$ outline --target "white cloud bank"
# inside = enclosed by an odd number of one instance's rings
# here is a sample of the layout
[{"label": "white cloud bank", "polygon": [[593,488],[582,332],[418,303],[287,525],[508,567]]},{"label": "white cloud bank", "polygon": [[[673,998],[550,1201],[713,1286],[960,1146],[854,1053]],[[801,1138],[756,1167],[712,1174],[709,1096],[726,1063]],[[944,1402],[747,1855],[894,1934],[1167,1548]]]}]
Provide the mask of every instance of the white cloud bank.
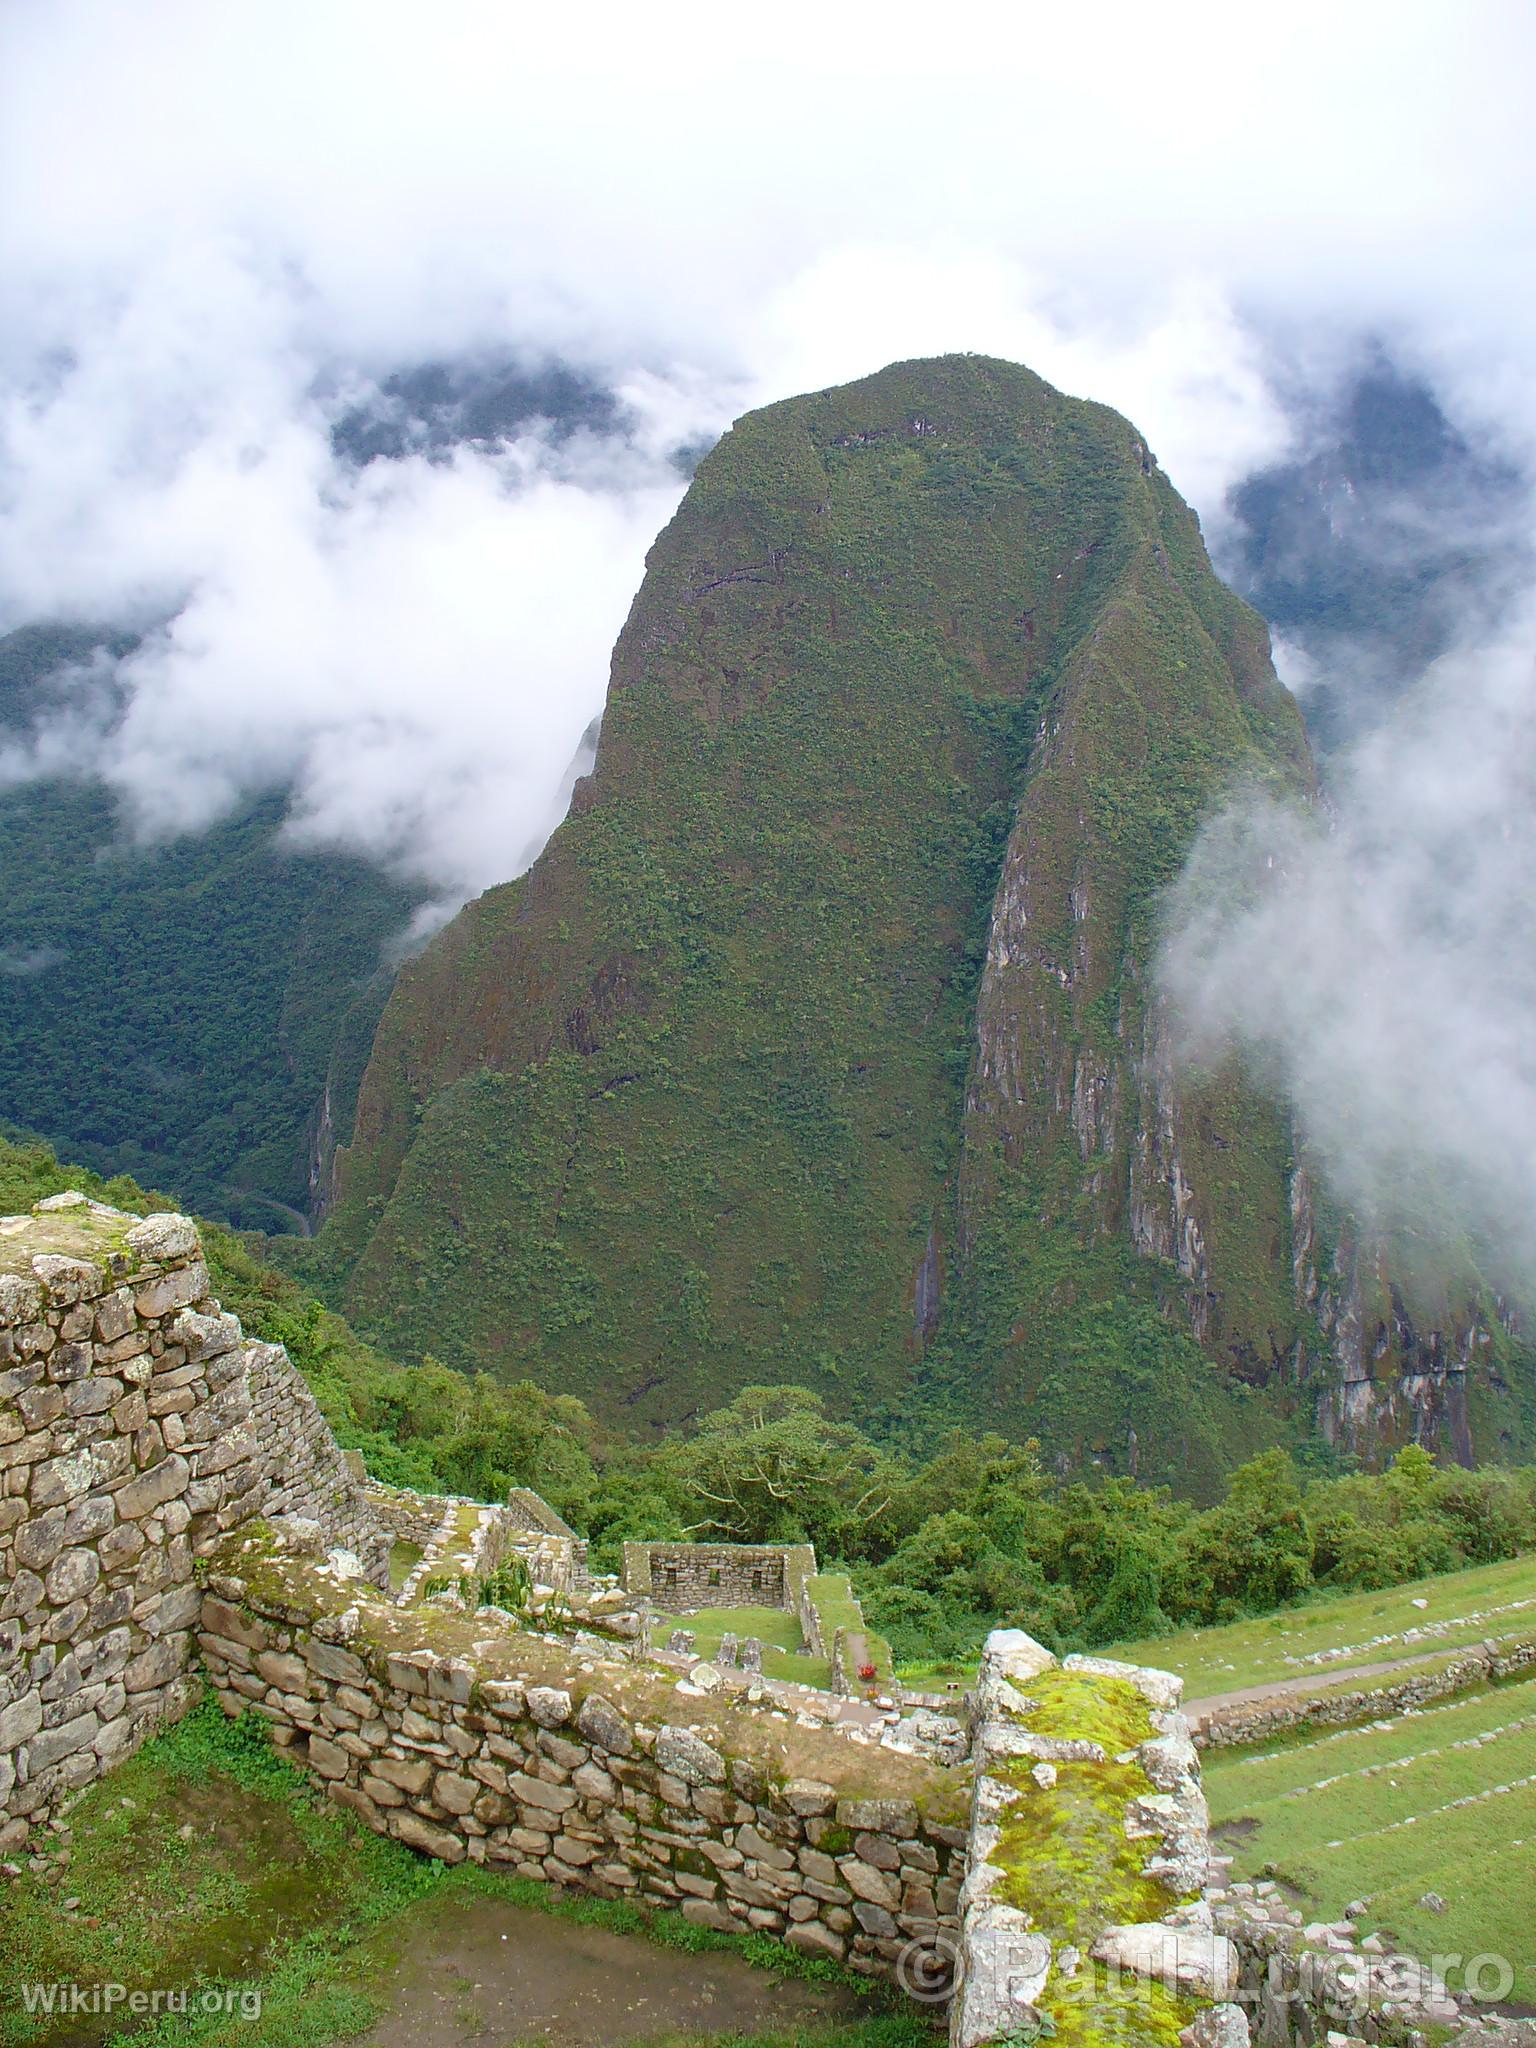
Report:
[{"label": "white cloud bank", "polygon": [[1206,830],[1171,901],[1162,978],[1178,1004],[1186,1054],[1207,1060],[1238,1043],[1296,1103],[1301,1127],[1339,1196],[1358,1214],[1424,1250],[1470,1238],[1503,1285],[1528,1290],[1536,1280],[1536,649],[1527,617],[1504,643],[1437,663],[1409,708],[1340,764],[1333,810],[1312,815],[1258,795],[1235,805]]},{"label": "white cloud bank", "polygon": [[[607,656],[653,535],[681,490],[665,450],[756,402],[942,348],[1010,354],[1137,417],[1181,487],[1214,516],[1229,484],[1284,440],[1254,328],[1282,316],[1344,331],[1368,322],[1407,333],[1453,393],[1525,392],[1532,274],[1489,259],[1524,233],[1532,148],[1522,95],[1536,24],[1519,5],[1297,7],[1244,29],[1228,7],[1104,7],[1078,25],[963,6],[944,17],[784,7],[769,22],[696,7],[590,10],[561,23],[492,4],[207,6],[183,0],[37,0],[11,8],[0,108],[0,256],[13,310],[0,343],[0,625],[38,617],[172,619],[125,667],[131,708],[108,757],[84,733],[53,737],[83,770],[108,774],[138,832],[193,830],[245,789],[291,781],[302,827],[422,874],[453,898],[520,867],[581,731],[602,702]],[[332,456],[322,390],[475,350],[570,360],[632,400],[625,434],[578,445],[538,442],[350,472]]]}]

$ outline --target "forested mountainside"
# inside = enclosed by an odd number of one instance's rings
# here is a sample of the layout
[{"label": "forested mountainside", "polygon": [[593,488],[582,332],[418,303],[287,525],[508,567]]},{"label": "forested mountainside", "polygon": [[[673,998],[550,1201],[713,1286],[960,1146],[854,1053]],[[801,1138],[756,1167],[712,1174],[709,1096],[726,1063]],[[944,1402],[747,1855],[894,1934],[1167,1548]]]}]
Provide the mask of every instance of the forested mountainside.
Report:
[{"label": "forested mountainside", "polygon": [[[298,853],[279,842],[286,800],[277,792],[249,803],[200,834],[142,847],[123,835],[112,794],[101,783],[62,775],[0,788],[0,869],[7,881],[0,927],[0,1117],[41,1132],[104,1173],[129,1172],[168,1184],[206,1213],[270,1231],[305,1223],[312,1158],[324,1150],[327,1123],[344,1129],[390,974],[384,949],[403,929],[417,898],[364,861],[334,853]],[[23,628],[0,641],[0,726],[24,734],[57,702],[49,681],[87,659],[101,637],[80,629]]]},{"label": "forested mountainside", "polygon": [[[268,1231],[301,1230],[319,1213],[314,1191],[334,1137],[349,1133],[353,1097],[410,918],[430,891],[405,886],[362,857],[291,849],[280,838],[289,792],[272,788],[204,830],[145,847],[124,834],[114,794],[90,773],[91,739],[109,733],[119,708],[111,663],[136,647],[135,633],[94,624],[39,622],[0,636],[0,742],[24,748],[41,723],[61,729],[57,773],[0,782],[0,871],[7,881],[0,923],[0,1123],[43,1133],[106,1174],[127,1171],[171,1187],[203,1213]],[[350,372],[330,399],[335,453],[355,467],[416,457],[448,461],[456,448],[539,430],[557,439],[613,428],[617,401],[574,370],[493,356],[411,364],[369,383]]]},{"label": "forested mountainside", "polygon": [[1147,981],[1156,905],[1209,802],[1237,778],[1311,788],[1301,717],[1269,665],[1265,625],[1212,574],[1195,521],[1128,422],[1000,361],[951,356],[749,414],[703,462],[681,511],[659,540],[616,652],[597,766],[529,875],[471,904],[402,975],[381,1022],[319,1256],[354,1316],[400,1352],[530,1373],[626,1423],[666,1426],[753,1381],[799,1379],[845,1410],[898,1430],[921,1389],[927,1414],[984,1414],[1039,1431],[1050,1449],[1150,1475],[1214,1469],[1274,1433],[1305,1434],[1329,1345],[1293,1268],[1293,1161],[1285,1119],[1230,1071],[1195,1089],[1173,1082]]}]

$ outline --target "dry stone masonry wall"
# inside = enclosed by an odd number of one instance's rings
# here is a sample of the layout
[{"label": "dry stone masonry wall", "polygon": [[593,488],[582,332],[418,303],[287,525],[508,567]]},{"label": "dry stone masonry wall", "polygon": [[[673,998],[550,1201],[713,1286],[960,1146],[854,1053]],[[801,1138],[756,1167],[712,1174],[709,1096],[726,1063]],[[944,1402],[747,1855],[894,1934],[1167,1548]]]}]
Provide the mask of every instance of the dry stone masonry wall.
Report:
[{"label": "dry stone masonry wall", "polygon": [[1303,1727],[1349,1724],[1412,1710],[1475,1687],[1506,1682],[1536,1668],[1536,1638],[1502,1642],[1488,1641],[1432,1667],[1407,1672],[1380,1684],[1338,1688],[1323,1692],[1274,1695],[1210,1710],[1193,1722],[1194,1741],[1202,1749],[1259,1743]]},{"label": "dry stone masonry wall", "polygon": [[344,1548],[358,1558],[362,1574],[377,1583],[387,1583],[389,1536],[374,1510],[364,1472],[339,1447],[307,1384],[280,1345],[251,1342],[244,1349],[263,1515],[293,1515],[319,1522],[329,1546]]},{"label": "dry stone masonry wall", "polygon": [[1061,2035],[1074,2040],[1188,2043],[1190,2048],[1242,2048],[1249,2038],[1246,2016],[1233,2001],[1240,1982],[1238,1952],[1216,1928],[1203,1894],[1210,1866],[1209,1828],[1197,1757],[1179,1706],[1181,1682],[1171,1674],[1096,1658],[1070,1657],[1063,1664],[1021,1631],[1000,1631],[988,1639],[974,1696],[974,1785],[969,1865],[963,1891],[958,1983],[951,2009],[952,2048]]},{"label": "dry stone masonry wall", "polygon": [[810,1546],[746,1545],[630,1542],[624,1548],[623,1585],[628,1592],[667,1612],[685,1612],[702,1608],[756,1606],[799,1612],[802,1582],[815,1572],[815,1555]]},{"label": "dry stone masonry wall", "polygon": [[793,1715],[702,1692],[633,1646],[592,1647],[503,1626],[493,1610],[467,1616],[434,1602],[407,1611],[365,1586],[340,1584],[259,1527],[227,1540],[211,1562],[200,1641],[206,1675],[229,1712],[249,1707],[271,1722],[278,1743],[370,1826],[450,1863],[470,1859],[604,1896],[629,1896],[675,1907],[701,1926],[772,1933],[803,1952],[836,1958],[870,1974],[891,1974],[913,1944],[932,1954],[953,1934],[966,1844],[966,1774],[873,1748],[833,1728],[805,1728]]},{"label": "dry stone masonry wall", "polygon": [[149,1730],[183,1710],[194,1694],[195,1556],[259,1511],[305,1517],[329,1543],[374,1559],[356,1482],[302,1382],[278,1347],[246,1344],[239,1323],[215,1302],[194,1224],[177,1214],[138,1219],[76,1195],[58,1195],[27,1216],[0,1219],[0,1847],[14,1847],[65,1798],[129,1753]]}]

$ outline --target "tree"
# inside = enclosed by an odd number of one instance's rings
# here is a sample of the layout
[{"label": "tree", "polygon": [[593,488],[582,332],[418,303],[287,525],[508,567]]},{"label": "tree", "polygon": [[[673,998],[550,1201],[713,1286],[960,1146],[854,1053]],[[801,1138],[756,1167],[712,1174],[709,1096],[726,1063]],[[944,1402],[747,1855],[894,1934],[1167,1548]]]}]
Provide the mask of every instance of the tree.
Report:
[{"label": "tree", "polygon": [[678,1504],[689,1534],[696,1538],[752,1542],[812,1540],[832,1555],[857,1546],[862,1530],[886,1511],[900,1469],[852,1425],[829,1421],[819,1395],[794,1386],[748,1387],[726,1407],[703,1419],[694,1438],[666,1443],[656,1456],[656,1473]]},{"label": "tree", "polygon": [[1274,1448],[1234,1471],[1226,1500],[1193,1519],[1178,1543],[1170,1579],[1175,1612],[1182,1618],[1210,1624],[1277,1607],[1299,1597],[1312,1583],[1313,1545],[1294,1464],[1286,1451]]}]

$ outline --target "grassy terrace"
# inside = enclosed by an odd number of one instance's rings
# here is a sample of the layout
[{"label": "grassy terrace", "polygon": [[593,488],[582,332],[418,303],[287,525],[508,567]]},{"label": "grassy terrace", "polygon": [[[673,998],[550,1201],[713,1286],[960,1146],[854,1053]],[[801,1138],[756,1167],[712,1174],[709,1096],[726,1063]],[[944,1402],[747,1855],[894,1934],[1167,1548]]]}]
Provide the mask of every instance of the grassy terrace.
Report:
[{"label": "grassy terrace", "polygon": [[1497,1564],[1428,1578],[1384,1591],[1344,1595],[1228,1626],[1185,1631],[1113,1647],[1109,1654],[1174,1670],[1184,1676],[1187,1697],[1195,1700],[1277,1680],[1315,1679],[1320,1690],[1345,1669],[1411,1657],[1430,1657],[1487,1640],[1515,1639],[1536,1634],[1536,1554]]},{"label": "grassy terrace", "polygon": [[677,1626],[693,1631],[698,1656],[712,1660],[724,1634],[733,1633],[740,1639],[755,1635],[764,1645],[763,1668],[766,1676],[825,1689],[831,1682],[830,1659],[801,1654],[802,1634],[798,1617],[781,1609],[761,1607],[703,1609],[677,1618]]},{"label": "grassy terrace", "polygon": [[[1331,1731],[1262,1751],[1214,1751],[1205,1757],[1204,1779],[1219,1842],[1233,1856],[1235,1877],[1274,1876],[1310,1917],[1334,1918],[1354,1899],[1370,1902],[1361,1926],[1383,1931],[1422,1955],[1499,1953],[1516,1967],[1515,1999],[1536,2006],[1536,1960],[1530,1936],[1536,1917],[1536,1681],[1473,1694],[1370,1725]],[[1418,1903],[1432,1892],[1447,1902],[1442,1914]]]}]

